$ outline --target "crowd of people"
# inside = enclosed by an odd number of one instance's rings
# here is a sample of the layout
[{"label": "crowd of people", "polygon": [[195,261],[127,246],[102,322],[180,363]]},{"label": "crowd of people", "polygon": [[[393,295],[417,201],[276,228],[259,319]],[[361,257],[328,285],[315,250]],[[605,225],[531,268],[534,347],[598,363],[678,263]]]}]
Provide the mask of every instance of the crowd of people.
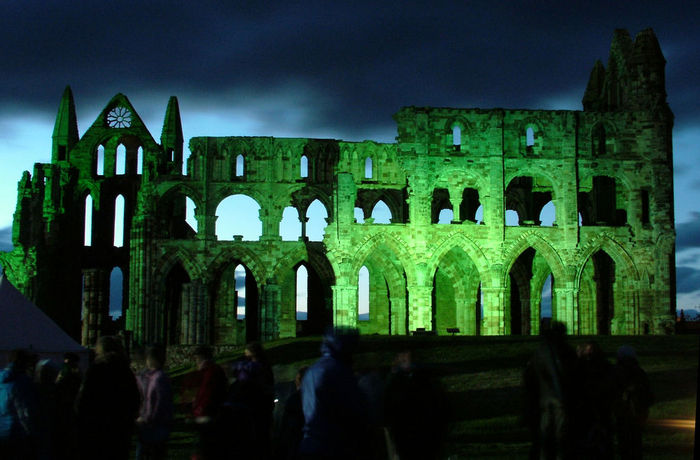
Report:
[{"label": "crowd of people", "polygon": [[617,352],[617,362],[613,365],[608,361],[599,345],[594,341],[586,342],[575,349],[566,342],[566,327],[561,323],[553,323],[550,329],[544,332],[544,341],[534,353],[525,370],[524,379],[526,398],[526,420],[533,440],[530,459],[591,459],[602,460],[616,458],[615,443],[617,437],[617,458],[628,459],[642,459],[642,432],[653,397],[647,375],[639,365],[635,350],[629,346],[621,346]]},{"label": "crowd of people", "polygon": [[[192,351],[197,370],[184,380],[179,400],[188,404],[187,422],[197,438],[191,460],[226,459],[342,459],[439,459],[449,416],[444,392],[428,370],[415,364],[408,349],[397,354],[390,372],[383,368],[377,354],[365,354],[362,362],[352,362],[360,337],[355,329],[335,329],[324,334],[318,361],[297,371],[293,391],[283,397],[275,385],[272,367],[260,343],[247,344],[244,359],[225,366],[215,363],[212,347],[198,346]],[[173,388],[165,368],[165,348],[154,344],[130,361],[119,337],[103,336],[97,342],[93,361],[82,376],[77,355],[67,354],[60,368],[20,350],[13,352],[9,366],[0,372],[0,459],[128,459],[135,439],[137,460],[168,458],[168,442],[173,426],[175,410]],[[526,420],[533,436],[531,459],[613,458],[616,435],[621,458],[641,458],[641,433],[652,399],[648,381],[631,347],[619,348],[617,364],[611,365],[595,342],[586,343],[575,350],[567,344],[561,324],[552,326],[525,369]]]}]

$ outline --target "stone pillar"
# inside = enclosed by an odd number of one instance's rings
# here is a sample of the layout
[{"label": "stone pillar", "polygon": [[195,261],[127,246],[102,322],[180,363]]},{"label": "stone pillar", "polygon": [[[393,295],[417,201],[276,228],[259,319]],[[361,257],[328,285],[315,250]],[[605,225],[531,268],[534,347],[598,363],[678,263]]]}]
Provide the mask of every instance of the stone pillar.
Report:
[{"label": "stone pillar", "polygon": [[94,269],[84,269],[83,272],[82,322],[81,343],[85,346],[95,346],[98,337],[102,334],[102,328],[107,319],[109,307],[109,274],[107,270],[102,268],[96,268]]},{"label": "stone pillar", "polygon": [[505,298],[506,288],[501,286],[490,287],[486,287],[482,285],[483,307],[482,331],[482,335],[501,335],[505,334]]},{"label": "stone pillar", "polygon": [[[568,285],[562,287],[554,287],[552,295],[553,306],[553,320],[561,322],[566,325],[568,335],[576,335],[580,333],[579,321],[574,308],[574,290],[572,286]],[[554,306],[555,302],[557,307],[555,309]]]},{"label": "stone pillar", "polygon": [[195,218],[197,222],[197,239],[216,240],[216,225],[217,215],[208,215],[196,212],[195,213]]},{"label": "stone pillar", "polygon": [[182,295],[182,322],[180,344],[205,344],[209,343],[209,317],[208,298],[206,286],[201,280],[193,280],[192,282],[183,284]]},{"label": "stone pillar", "polygon": [[261,338],[264,340],[273,340],[279,338],[280,332],[280,327],[279,323],[280,317],[281,291],[280,287],[275,280],[269,279],[265,285],[261,286]]},{"label": "stone pillar", "polygon": [[301,235],[299,239],[299,241],[308,241],[308,239],[306,233],[306,224],[309,220],[309,218],[307,217],[301,217],[302,215],[301,211],[297,210],[299,211],[301,226]]},{"label": "stone pillar", "polygon": [[391,315],[391,335],[406,335],[408,331],[406,329],[406,320],[407,308],[406,297],[402,295],[403,296],[391,296],[389,300],[390,301]]},{"label": "stone pillar", "polygon": [[332,286],[334,311],[333,312],[333,326],[340,326],[357,327],[358,313],[358,296],[357,285],[348,285],[350,284],[341,285],[336,285]]},{"label": "stone pillar", "polygon": [[259,241],[281,241],[281,237],[279,231],[279,226],[282,219],[282,209],[278,209],[277,207],[271,205],[267,208],[260,208],[259,213],[259,217],[262,223],[262,234]]},{"label": "stone pillar", "polygon": [[432,286],[425,283],[419,284],[409,284],[408,289],[409,299],[408,303],[409,327],[409,332],[417,330],[419,328],[423,328],[427,331],[432,330]]}]

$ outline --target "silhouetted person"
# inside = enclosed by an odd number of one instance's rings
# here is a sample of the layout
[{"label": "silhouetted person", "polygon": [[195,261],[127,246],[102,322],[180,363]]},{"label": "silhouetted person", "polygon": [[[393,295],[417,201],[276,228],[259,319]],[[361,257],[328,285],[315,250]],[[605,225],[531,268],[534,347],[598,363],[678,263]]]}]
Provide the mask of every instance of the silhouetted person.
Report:
[{"label": "silhouetted person", "polygon": [[385,395],[385,418],[391,441],[396,452],[401,460],[420,459],[434,459],[440,456],[446,416],[445,405],[442,391],[435,383],[427,371],[419,368],[413,363],[411,351],[404,351],[397,354],[391,374],[387,381]]},{"label": "silhouetted person", "polygon": [[58,366],[49,359],[44,359],[38,361],[35,367],[34,376],[34,380],[38,395],[38,410],[41,415],[37,421],[37,436],[35,445],[38,458],[43,459],[54,458],[55,446],[55,439],[58,421],[57,416],[57,404],[56,381],[59,370]]},{"label": "silhouetted person", "polygon": [[360,444],[364,438],[367,419],[365,403],[352,371],[352,354],[358,345],[359,337],[357,330],[348,328],[338,328],[324,335],[321,347],[322,357],[308,369],[302,381],[301,389],[302,401],[305,423],[300,448],[300,457],[306,459],[351,459],[362,458]]},{"label": "silhouetted person", "polygon": [[223,404],[226,398],[227,386],[227,378],[222,368],[213,361],[213,350],[207,346],[198,346],[193,353],[197,368],[199,385],[192,406],[192,415],[196,424],[199,437],[199,443],[197,451],[193,457],[197,459],[216,459],[221,458],[223,445],[219,431],[219,419]]},{"label": "silhouetted person", "polygon": [[79,366],[79,356],[74,353],[65,353],[63,360],[63,364],[56,379],[56,424],[54,432],[54,437],[55,455],[57,459],[71,459],[75,457],[76,445],[76,424],[75,405],[76,399],[82,380],[82,375]]},{"label": "silhouetted person", "polygon": [[79,438],[78,446],[83,459],[128,459],[130,444],[134,429],[134,424],[140,407],[140,395],[136,380],[131,370],[120,339],[114,336],[103,336],[98,339],[95,349],[95,361],[88,369],[76,401]]},{"label": "silhouetted person", "polygon": [[294,460],[298,458],[298,451],[301,440],[303,436],[304,418],[301,396],[301,383],[308,367],[304,366],[298,370],[294,381],[295,389],[285,402],[280,427],[280,432],[274,458],[277,460]]},{"label": "silhouetted person", "polygon": [[634,347],[624,345],[617,350],[617,363],[614,369],[617,389],[615,406],[616,432],[620,459],[642,459],[642,433],[648,417],[649,408],[654,401],[647,374],[639,365]]},{"label": "silhouetted person", "polygon": [[137,421],[138,442],[136,459],[167,459],[167,444],[173,420],[173,397],[170,379],[162,369],[165,362],[165,347],[154,345],[146,349],[145,356],[146,370],[139,375],[138,380],[142,398],[141,407]]},{"label": "silhouetted person", "polygon": [[0,458],[8,460],[36,459],[35,444],[37,438],[38,396],[33,383],[27,372],[32,360],[31,356],[25,350],[15,350],[10,353],[10,362],[6,368],[0,371]]},{"label": "silhouetted person", "polygon": [[572,427],[576,441],[576,451],[578,458],[594,458],[602,460],[610,459],[614,456],[613,442],[612,407],[615,396],[615,384],[612,366],[608,361],[599,345],[594,340],[581,345],[578,349],[577,391],[574,411],[575,415]]},{"label": "silhouetted person", "polygon": [[387,454],[384,411],[385,409],[384,399],[386,387],[385,376],[382,372],[379,362],[379,357],[377,353],[369,353],[363,357],[358,376],[358,385],[367,403],[368,411],[368,433],[366,457],[369,459],[387,459]]},{"label": "silhouetted person", "polygon": [[533,442],[530,457],[534,459],[571,459],[572,437],[570,432],[571,394],[575,393],[574,382],[576,367],[576,353],[566,342],[566,326],[559,322],[552,322],[550,328],[543,331],[544,341],[533,354],[525,370],[524,381],[527,400],[526,420],[530,428]]}]

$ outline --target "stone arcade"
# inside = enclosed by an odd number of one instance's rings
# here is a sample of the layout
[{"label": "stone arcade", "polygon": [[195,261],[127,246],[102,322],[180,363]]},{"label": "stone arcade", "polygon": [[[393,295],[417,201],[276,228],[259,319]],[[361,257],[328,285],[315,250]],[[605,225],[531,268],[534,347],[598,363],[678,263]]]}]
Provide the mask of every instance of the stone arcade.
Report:
[{"label": "stone arcade", "polygon": [[[671,132],[674,118],[666,102],[664,75],[665,61],[654,33],[648,28],[632,40],[626,30],[615,31],[607,67],[596,61],[583,100],[583,111],[561,111],[404,107],[394,116],[398,130],[397,143],[350,142],[328,139],[253,137],[196,137],[189,140],[190,155],[183,175],[183,139],[178,104],[174,96],[168,103],[160,143],[155,141],[124,94],[114,96],[84,135],[79,137],[71,90],[64,92],[55,126],[51,164],[39,164],[21,177],[12,236],[15,250],[0,255],[7,277],[69,332],[90,346],[108,322],[109,274],[115,266],[124,271],[123,298],[124,327],[139,342],[231,344],[319,333],[326,324],[357,325],[362,333],[405,334],[422,329],[440,334],[456,328],[465,335],[537,334],[540,328],[543,283],[552,276],[552,317],[565,322],[573,334],[664,334],[675,310],[674,220]],[[227,196],[248,195],[259,204],[262,235],[258,241],[216,240],[217,208]],[[326,208],[328,224],[322,241],[309,241],[304,230],[308,207],[317,199]],[[279,228],[285,208],[292,207],[300,217],[303,235],[295,241],[282,241]],[[296,320],[296,278],[301,265],[308,274],[308,319]],[[369,273],[369,318],[358,316],[358,273],[365,266]],[[238,319],[234,269],[245,267],[245,319]],[[115,201],[124,202],[124,244],[114,244]],[[375,223],[370,215],[380,200],[392,211],[390,224]],[[196,231],[184,221],[187,197],[195,203]],[[541,209],[550,202],[556,222],[541,226]],[[520,225],[506,225],[505,211],[516,211]],[[91,235],[84,238],[86,215],[91,218]],[[450,223],[437,223],[441,215],[452,214]]]}]

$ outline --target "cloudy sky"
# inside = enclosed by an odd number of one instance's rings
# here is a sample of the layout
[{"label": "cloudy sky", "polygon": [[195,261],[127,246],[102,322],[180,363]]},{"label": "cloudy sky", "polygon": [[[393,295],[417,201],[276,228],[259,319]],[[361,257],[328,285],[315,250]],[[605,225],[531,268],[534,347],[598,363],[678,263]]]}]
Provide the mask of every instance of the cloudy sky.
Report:
[{"label": "cloudy sky", "polygon": [[126,93],[155,138],[159,137],[168,96],[179,96],[185,138],[202,135],[262,135],[392,141],[396,134],[392,115],[405,105],[496,108],[578,109],[594,60],[606,62],[613,29],[626,27],[633,36],[643,28],[653,27],[665,55],[668,99],[675,116],[674,140],[679,308],[700,305],[700,177],[696,160],[700,143],[700,49],[700,2],[457,2],[393,3],[373,1],[333,2],[196,2],[24,1],[5,0],[0,7],[0,37],[2,41],[0,82],[0,249],[8,248],[18,180],[23,170],[31,170],[34,162],[50,162],[51,132],[63,87],[71,85],[76,101],[80,134],[85,132],[114,93]]}]

